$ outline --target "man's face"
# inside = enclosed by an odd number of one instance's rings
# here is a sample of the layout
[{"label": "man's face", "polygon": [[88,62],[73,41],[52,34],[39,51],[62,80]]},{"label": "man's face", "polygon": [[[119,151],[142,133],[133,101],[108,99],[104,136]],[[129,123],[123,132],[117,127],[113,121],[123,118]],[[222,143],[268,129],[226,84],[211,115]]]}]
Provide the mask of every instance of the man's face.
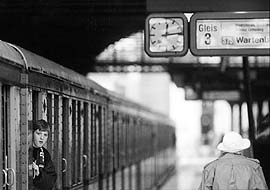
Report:
[{"label": "man's face", "polygon": [[40,148],[41,147],[47,142],[49,133],[47,132],[49,131],[42,131],[38,129],[39,130],[34,131],[33,142],[33,146],[37,148]]}]

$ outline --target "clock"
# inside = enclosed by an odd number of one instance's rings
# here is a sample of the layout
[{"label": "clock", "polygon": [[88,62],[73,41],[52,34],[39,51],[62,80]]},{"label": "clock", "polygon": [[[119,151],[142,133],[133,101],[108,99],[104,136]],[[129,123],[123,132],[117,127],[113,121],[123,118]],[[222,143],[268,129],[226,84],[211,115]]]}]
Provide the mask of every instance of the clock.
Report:
[{"label": "clock", "polygon": [[146,20],[145,41],[145,47],[146,53],[150,56],[156,57],[169,56],[181,56],[186,54],[187,50],[187,36],[186,38],[187,30],[187,20],[184,14],[172,14],[153,14],[148,16]]}]

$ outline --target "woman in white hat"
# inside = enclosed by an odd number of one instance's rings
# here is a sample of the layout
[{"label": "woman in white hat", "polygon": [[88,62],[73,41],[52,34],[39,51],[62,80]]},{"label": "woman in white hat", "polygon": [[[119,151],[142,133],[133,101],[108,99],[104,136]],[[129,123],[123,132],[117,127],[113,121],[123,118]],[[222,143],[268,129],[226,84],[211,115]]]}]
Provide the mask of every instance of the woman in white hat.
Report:
[{"label": "woman in white hat", "polygon": [[267,190],[268,188],[260,165],[258,160],[249,158],[242,155],[242,151],[250,147],[250,143],[249,139],[242,138],[238,133],[231,131],[224,135],[223,140],[216,148],[222,152],[221,156],[217,159],[207,164],[204,168],[202,176],[202,181],[198,190],[261,190]]}]

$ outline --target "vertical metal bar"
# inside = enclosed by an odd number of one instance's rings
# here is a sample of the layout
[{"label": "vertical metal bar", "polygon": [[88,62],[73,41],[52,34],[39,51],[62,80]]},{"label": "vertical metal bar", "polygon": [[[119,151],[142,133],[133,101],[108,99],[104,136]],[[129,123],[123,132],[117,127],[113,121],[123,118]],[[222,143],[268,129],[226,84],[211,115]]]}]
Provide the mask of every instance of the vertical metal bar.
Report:
[{"label": "vertical metal bar", "polygon": [[[51,124],[52,128],[51,132],[52,144],[52,150],[51,155],[53,160],[55,164],[55,168],[57,173],[57,177],[56,188],[60,189],[60,179],[58,179],[62,177],[60,175],[61,173],[61,167],[58,167],[62,164],[61,163],[59,158],[61,154],[61,149],[59,146],[59,122],[59,109],[60,111],[59,102],[59,96],[55,94],[52,94],[51,97],[51,106],[49,106],[51,111],[52,122]],[[50,102],[50,98],[48,98],[48,102]]]},{"label": "vertical metal bar", "polygon": [[[63,131],[62,133],[63,127],[63,120],[62,116],[63,112],[63,101],[62,96],[55,96],[54,102],[55,101],[54,107],[55,111],[55,120],[54,120],[56,128],[55,129],[55,142],[56,140],[55,146],[55,150],[59,150],[57,152],[57,187],[58,189],[62,189],[62,182],[63,178],[62,171],[62,157],[63,153],[62,144],[62,139]],[[56,111],[57,109],[58,111],[58,112]]]},{"label": "vertical metal bar", "polygon": [[73,185],[77,183],[77,172],[76,168],[78,155],[77,144],[77,110],[77,102],[74,98],[72,101],[72,120],[71,137],[71,145],[70,143],[71,151],[71,156],[72,154],[70,165],[71,163],[71,167],[72,185]]},{"label": "vertical metal bar", "polygon": [[263,108],[263,102],[264,101],[260,100],[256,103],[258,103],[258,111],[257,120],[257,124],[259,124],[263,116],[262,110]]},{"label": "vertical metal bar", "polygon": [[[9,121],[10,119],[9,126],[9,152],[8,150],[9,154],[8,155],[10,163],[9,164],[9,168],[11,168],[15,170],[13,171],[17,171],[17,165],[19,168],[19,161],[18,163],[19,154],[15,154],[20,151],[19,143],[20,145],[20,140],[21,139],[17,138],[19,134],[19,120],[20,122],[19,116],[20,112],[19,111],[19,89],[16,87],[11,87],[10,90],[10,99],[9,104],[11,104],[7,107],[11,108],[9,110]],[[11,190],[16,190],[16,177],[15,175],[13,179],[10,179],[15,183],[11,186]],[[19,177],[19,174],[20,173],[16,172],[18,177]]]},{"label": "vertical metal bar", "polygon": [[98,127],[97,131],[98,135],[98,165],[99,181],[99,189],[103,189],[103,159],[103,142],[102,138],[103,138],[102,118],[102,107],[100,105],[97,107],[98,121]]},{"label": "vertical metal bar", "polygon": [[231,110],[231,131],[235,130],[234,129],[234,121],[233,123],[234,119],[234,115],[233,112],[234,114],[233,105],[230,101],[229,103]]},{"label": "vertical metal bar", "polygon": [[248,133],[249,131],[249,138],[251,142],[251,147],[253,151],[253,147],[255,139],[255,131],[254,120],[252,106],[252,92],[251,85],[250,74],[250,70],[249,66],[248,57],[243,57],[243,63],[244,79],[245,93],[247,105],[248,114],[249,126]]},{"label": "vertical metal bar", "polygon": [[50,93],[48,93],[46,98],[46,102],[45,100],[42,101],[43,106],[42,110],[44,111],[44,107],[46,109],[45,112],[46,113],[47,111],[47,114],[45,114],[44,118],[50,125],[50,129],[51,129],[47,144],[47,149],[50,153],[52,158],[54,158],[54,153],[52,145],[53,145],[54,134],[54,130],[53,115],[53,95]]},{"label": "vertical metal bar", "polygon": [[82,101],[80,101],[80,105],[79,116],[77,117],[80,117],[79,132],[79,140],[78,138],[80,145],[80,170],[79,177],[81,184],[83,181],[83,164],[84,166],[83,160],[84,162],[83,156],[84,154],[83,149],[84,151],[83,146],[85,142],[84,141],[84,116],[85,112],[84,107],[84,102]]},{"label": "vertical metal bar", "polygon": [[239,105],[239,131],[241,135],[243,135],[243,131],[242,120],[242,104],[240,101],[238,105]]},{"label": "vertical metal bar", "polygon": [[90,119],[92,120],[90,120],[91,126],[90,137],[91,141],[90,146],[91,146],[90,157],[90,162],[91,160],[90,167],[90,176],[93,177],[94,177],[94,169],[93,171],[94,165],[94,134],[93,136],[94,132],[94,117],[95,119],[94,112],[94,106],[92,102],[90,106],[91,107],[90,111],[91,115]]},{"label": "vertical metal bar", "polygon": [[[27,97],[27,112],[25,113],[27,116],[27,123],[29,126],[29,121],[32,121],[33,119],[33,112],[35,112],[33,107],[33,91],[30,89],[28,89],[27,92],[28,92]],[[28,151],[26,152],[28,152],[28,160],[33,160],[32,159],[33,155],[32,156],[32,151],[29,151],[30,150],[29,147],[33,144],[29,144],[27,145]],[[28,184],[29,184],[28,187],[30,186],[29,190],[31,190],[33,186],[33,181],[32,177],[29,176],[28,179],[29,179]],[[32,134],[32,130],[29,130],[29,127],[27,130],[28,132],[28,136],[31,132]],[[31,164],[33,163],[28,163],[28,165]],[[33,143],[31,142],[30,142],[28,143]],[[21,141],[22,143],[22,138]],[[37,105],[37,102],[36,103]],[[30,159],[29,158],[30,156]]]},{"label": "vertical metal bar", "polygon": [[[55,105],[55,98],[57,98],[59,97],[54,94],[50,94],[51,100],[50,98],[51,103],[50,101],[50,106],[48,106],[49,111],[50,109],[51,115],[51,136],[50,134],[51,139],[51,143],[52,143],[50,147],[51,147],[51,153],[50,151],[52,159],[56,160],[55,159],[56,154],[55,156],[56,153],[57,155],[56,150],[58,149],[55,149],[55,145],[57,140],[56,139],[56,135],[55,131],[57,126],[57,122],[54,120],[59,118],[56,116],[54,116],[58,114],[58,109],[54,109],[56,108],[54,107],[58,105]],[[47,101],[49,102],[49,97]],[[49,114],[48,115],[49,117]]]},{"label": "vertical metal bar", "polygon": [[[8,166],[7,160],[8,150],[8,125],[7,127],[8,119],[8,115],[7,117],[8,111],[7,112],[8,107],[7,104],[8,100],[7,93],[8,95],[8,90],[7,85],[3,85],[2,92],[2,109],[3,107],[2,112],[2,118],[3,140],[3,146],[1,147],[3,152],[3,168],[6,172],[6,170]],[[5,186],[4,190],[8,188],[6,186],[7,184],[7,180],[6,178]]]},{"label": "vertical metal bar", "polygon": [[116,121],[115,123],[116,116],[114,111],[112,110],[111,109],[112,119],[112,156],[113,154],[112,161],[112,167],[113,171],[112,176],[113,174],[112,179],[112,184],[113,190],[117,189],[116,188],[116,135],[115,131],[116,127]]},{"label": "vertical metal bar", "polygon": [[20,148],[20,161],[21,165],[20,169],[21,175],[21,183],[19,187],[21,190],[27,190],[28,188],[28,183],[30,183],[30,187],[32,185],[32,181],[31,178],[28,178],[28,163],[28,156],[29,158],[28,151],[28,146],[29,148],[28,141],[28,89],[24,88],[22,90],[21,88],[20,101],[20,122],[21,130],[20,137],[21,141]]},{"label": "vertical metal bar", "polygon": [[79,153],[79,148],[78,129],[78,116],[79,118],[78,111],[78,101],[76,100],[74,100],[73,109],[73,128],[73,137],[72,141],[73,151],[73,155],[74,159],[72,164],[74,169],[72,173],[73,173],[73,185],[74,183],[77,184],[78,182],[78,173]]}]

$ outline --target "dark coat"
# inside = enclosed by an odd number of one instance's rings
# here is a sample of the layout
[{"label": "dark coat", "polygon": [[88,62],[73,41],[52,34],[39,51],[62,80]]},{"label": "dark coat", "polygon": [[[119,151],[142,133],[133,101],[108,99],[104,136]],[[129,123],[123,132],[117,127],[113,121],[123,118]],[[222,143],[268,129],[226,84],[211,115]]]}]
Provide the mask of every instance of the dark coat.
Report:
[{"label": "dark coat", "polygon": [[[43,147],[41,148],[33,148],[33,161],[37,161],[36,162],[40,167],[40,172],[39,176],[36,176],[33,180],[34,189],[43,190],[50,190],[54,187],[57,177],[56,171],[50,155],[48,151]],[[44,154],[44,159],[40,158],[40,155]]]},{"label": "dark coat", "polygon": [[245,156],[230,153],[226,153],[226,154],[215,160],[206,165],[204,168],[202,180],[199,190],[234,190],[238,189],[245,190],[249,190],[253,189],[260,190],[268,190],[266,183],[262,170],[258,160],[245,157]]}]

